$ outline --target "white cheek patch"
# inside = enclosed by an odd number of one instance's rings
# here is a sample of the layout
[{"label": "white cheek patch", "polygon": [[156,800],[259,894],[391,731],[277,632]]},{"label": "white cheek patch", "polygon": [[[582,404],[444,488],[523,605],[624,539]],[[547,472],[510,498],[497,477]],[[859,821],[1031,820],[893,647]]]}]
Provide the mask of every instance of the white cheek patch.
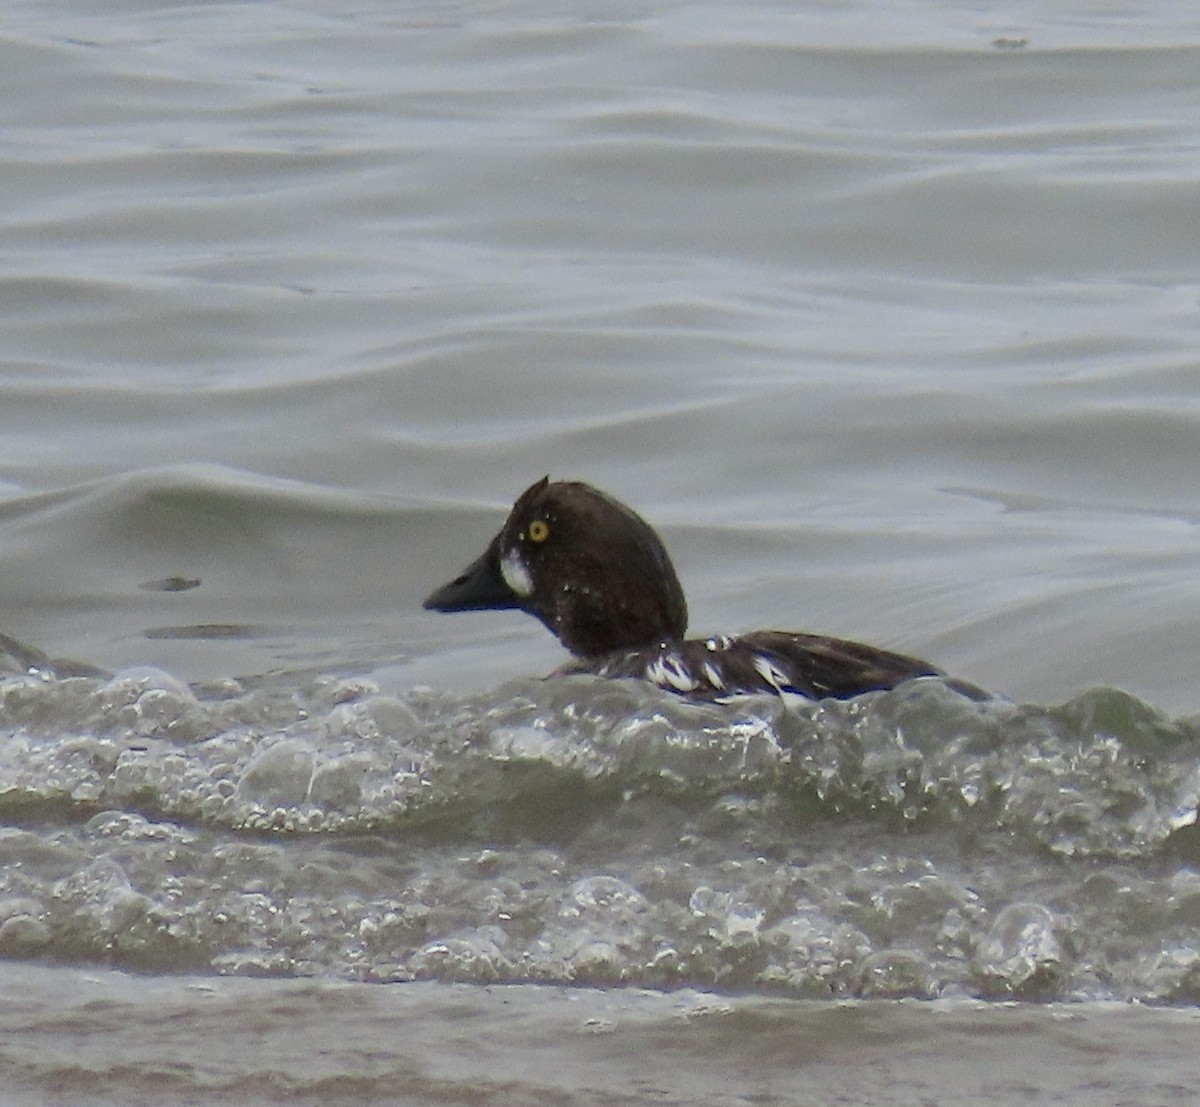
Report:
[{"label": "white cheek patch", "polygon": [[514,549],[509,551],[500,561],[500,572],[505,583],[518,597],[527,598],[533,593],[533,581],[528,569],[518,552]]}]

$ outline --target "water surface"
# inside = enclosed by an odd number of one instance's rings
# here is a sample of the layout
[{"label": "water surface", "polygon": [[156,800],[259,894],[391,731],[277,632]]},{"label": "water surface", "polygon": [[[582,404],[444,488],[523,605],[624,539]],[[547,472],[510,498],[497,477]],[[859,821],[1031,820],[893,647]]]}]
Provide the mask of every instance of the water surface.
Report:
[{"label": "water surface", "polygon": [[[112,1102],[387,1100],[399,1082],[450,1101],[661,1098],[700,1103],[704,1057],[731,1058],[723,1094],[787,1101],[802,1073],[817,1100],[1015,1102],[1021,1079],[1067,1102],[1177,1100],[1190,1079],[1170,1046],[1195,1006],[1197,493],[1198,18],[1180,4],[854,5],[613,3],[566,12],[543,5],[61,4],[38,0],[7,13],[0,160],[0,630],[46,654],[16,652],[0,690],[0,946],[23,1012],[5,1033],[28,1101],[61,1101],[84,1084]],[[764,701],[697,709],[635,686],[540,680],[563,656],[539,625],[517,615],[438,617],[420,599],[480,549],[517,493],[544,473],[587,479],[630,503],[662,530],[684,580],[696,633],[776,626],[849,635],[924,656],[999,694],[980,706],[928,685],[841,706]],[[364,1072],[362,1042],[373,1027],[416,1028],[412,1064]],[[271,1063],[275,1026],[320,1025],[330,1052]],[[1012,1035],[1022,1067],[988,1083],[963,1075],[963,1054],[996,1066]],[[201,1014],[209,998],[243,1011],[262,1038]],[[584,1041],[601,1044],[597,1069],[562,1070]],[[500,1086],[462,1059],[485,1038]],[[825,1049],[827,1084],[795,1047],[811,1037]],[[201,1026],[204,1057],[164,1029]]]}]

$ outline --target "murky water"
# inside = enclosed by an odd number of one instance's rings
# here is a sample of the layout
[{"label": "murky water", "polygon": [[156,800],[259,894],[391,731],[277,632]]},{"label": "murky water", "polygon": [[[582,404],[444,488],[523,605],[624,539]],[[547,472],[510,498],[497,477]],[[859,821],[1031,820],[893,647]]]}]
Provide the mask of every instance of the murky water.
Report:
[{"label": "murky water", "polygon": [[[59,5],[41,0],[6,14],[0,167],[0,631],[46,653],[10,651],[0,697],[0,951],[5,958],[5,1063],[21,1101],[167,1102],[471,1102],[790,1101],[801,1080],[815,1101],[1017,1103],[1039,1090],[1067,1102],[1180,1102],[1197,993],[1197,521],[1200,517],[1196,74],[1200,18],[1179,4],[1010,6],[622,4],[568,11],[543,5]],[[681,573],[697,634],[777,626],[845,634],[921,655],[999,694],[977,705],[931,683],[834,705],[768,700],[696,707],[630,683],[538,678],[564,659],[542,627],[519,615],[434,616],[420,599],[479,550],[516,494],[544,472],[595,482],[660,526]]]}]

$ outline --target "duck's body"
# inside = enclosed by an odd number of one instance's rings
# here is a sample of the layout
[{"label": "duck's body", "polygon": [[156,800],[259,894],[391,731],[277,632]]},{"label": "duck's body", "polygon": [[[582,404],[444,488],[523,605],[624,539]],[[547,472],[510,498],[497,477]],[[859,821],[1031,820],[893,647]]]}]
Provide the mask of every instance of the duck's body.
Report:
[{"label": "duck's body", "polygon": [[809,698],[849,698],[867,691],[888,689],[916,677],[944,677],[943,671],[923,660],[840,639],[805,633],[761,631],[740,636],[685,639],[687,612],[684,594],[664,546],[652,528],[628,507],[582,482],[551,482],[546,477],[525,491],[483,555],[425,601],[425,608],[444,612],[516,608],[537,616],[577,658],[572,668],[608,677],[637,677],[681,694],[699,698],[720,698],[739,694],[792,692]]}]

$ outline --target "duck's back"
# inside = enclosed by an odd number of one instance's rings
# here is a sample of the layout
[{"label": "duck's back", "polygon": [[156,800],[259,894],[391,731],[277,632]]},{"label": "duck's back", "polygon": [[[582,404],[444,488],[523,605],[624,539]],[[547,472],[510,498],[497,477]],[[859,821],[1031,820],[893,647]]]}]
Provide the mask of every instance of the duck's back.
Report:
[{"label": "duck's back", "polygon": [[889,689],[912,678],[945,676],[942,671],[923,660],[851,641],[815,634],[768,630],[735,637],[721,636],[663,644],[659,647],[612,655],[599,661],[592,669],[605,677],[636,677],[691,696],[716,698],[740,694],[792,692],[809,698],[850,698],[864,692]]}]

